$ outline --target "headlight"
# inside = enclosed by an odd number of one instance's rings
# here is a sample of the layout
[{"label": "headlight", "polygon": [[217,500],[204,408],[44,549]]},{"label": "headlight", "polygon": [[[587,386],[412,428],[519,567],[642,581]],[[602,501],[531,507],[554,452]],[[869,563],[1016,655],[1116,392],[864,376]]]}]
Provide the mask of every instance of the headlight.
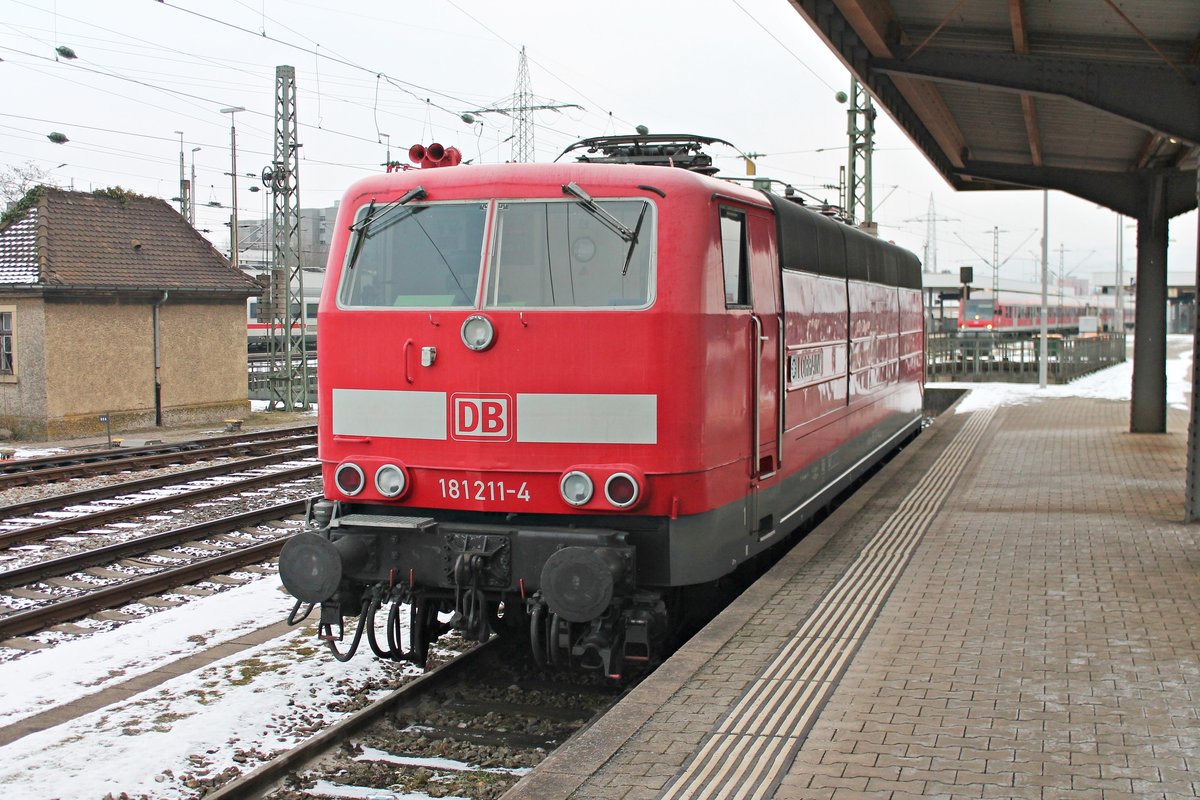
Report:
[{"label": "headlight", "polygon": [[344,463],[338,467],[335,473],[335,482],[339,490],[345,495],[352,496],[361,492],[365,484],[365,479],[363,471],[358,465],[351,463]]},{"label": "headlight", "polygon": [[403,470],[396,465],[388,464],[377,469],[375,477],[375,487],[383,497],[394,498],[403,493],[406,487],[406,480]]},{"label": "headlight", "polygon": [[619,472],[611,476],[605,483],[605,496],[609,503],[618,508],[628,508],[636,503],[641,493],[636,479],[627,473]]},{"label": "headlight", "polygon": [[560,492],[564,500],[572,506],[581,506],[585,504],[591,499],[594,492],[593,482],[585,473],[578,471],[572,471],[564,475],[560,483]]},{"label": "headlight", "polygon": [[482,315],[475,314],[467,317],[464,321],[460,331],[461,339],[468,348],[475,351],[485,351],[494,343],[495,335],[494,327],[488,318]]}]

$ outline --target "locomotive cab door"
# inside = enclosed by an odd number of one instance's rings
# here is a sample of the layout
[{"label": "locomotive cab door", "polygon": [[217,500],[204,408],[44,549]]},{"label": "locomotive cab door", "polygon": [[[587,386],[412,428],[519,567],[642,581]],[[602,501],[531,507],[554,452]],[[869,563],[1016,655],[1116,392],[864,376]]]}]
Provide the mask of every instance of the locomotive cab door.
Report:
[{"label": "locomotive cab door", "polygon": [[758,496],[761,485],[778,473],[782,456],[781,360],[782,328],[779,269],[774,238],[774,220],[771,215],[752,209],[722,207],[721,212],[721,230],[726,302],[728,308],[749,308],[748,349],[751,375],[748,434],[751,445],[750,482],[751,516],[748,522],[751,531],[764,538],[774,531],[774,515],[759,506]]}]

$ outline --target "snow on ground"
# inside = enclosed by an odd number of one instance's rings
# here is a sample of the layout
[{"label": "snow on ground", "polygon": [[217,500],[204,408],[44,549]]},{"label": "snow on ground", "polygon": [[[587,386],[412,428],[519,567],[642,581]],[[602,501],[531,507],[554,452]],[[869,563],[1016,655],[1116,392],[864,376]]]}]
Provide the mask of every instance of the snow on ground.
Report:
[{"label": "snow on ground", "polygon": [[[363,787],[354,787],[335,784],[325,780],[320,780],[307,792],[311,795],[332,798],[339,800],[430,800],[430,795],[421,793],[403,793],[399,794],[388,791]],[[463,800],[465,799],[451,795],[440,798],[440,800]]]},{"label": "snow on ground", "polygon": [[[265,412],[269,410],[271,403],[270,401],[252,400],[250,402],[252,412]],[[315,417],[317,413],[317,404],[312,402],[309,409],[305,414]]]},{"label": "snow on ground", "polygon": [[[968,394],[955,408],[956,413],[966,413],[990,407],[1027,404],[1050,398],[1074,397],[1130,401],[1133,369],[1131,360],[1122,363],[1085,376],[1063,385],[1050,385],[1043,389],[1036,384],[988,383],[933,383],[932,387],[955,387],[969,390]],[[1168,338],[1167,381],[1167,403],[1174,408],[1187,410],[1190,390],[1191,346],[1191,335],[1172,335]],[[1128,341],[1127,352],[1133,354],[1132,336]]]},{"label": "snow on ground", "polygon": [[[169,800],[198,796],[188,785],[235,767],[246,772],[261,760],[249,753],[267,754],[288,748],[343,715],[342,705],[357,707],[364,694],[370,701],[395,687],[403,676],[419,674],[415,667],[384,662],[370,656],[366,646],[348,666],[335,661],[313,636],[310,624],[288,635],[234,655],[118,703],[50,729],[24,737],[0,749],[0,786],[5,800],[100,799],[109,793]],[[67,643],[0,666],[0,721],[8,723],[120,681],[287,615],[292,605],[273,576],[133,622],[114,631]]]},{"label": "snow on ground", "polygon": [[169,609],[163,610],[105,633],[59,642],[54,647],[29,653],[0,666],[0,727],[103,689],[260,628],[266,621],[283,620],[295,601],[283,591],[277,577],[268,577]]},{"label": "snow on ground", "polygon": [[[354,759],[358,761],[385,762],[403,766],[422,767],[442,771],[471,771],[478,770],[477,766],[462,761],[445,758],[428,757],[399,756],[371,747],[361,747],[361,753]],[[489,767],[488,771],[492,773],[506,773],[521,776],[528,774],[531,768],[517,768]]]},{"label": "snow on ground", "polygon": [[25,447],[15,447],[13,458],[18,459],[36,458],[57,455],[66,452],[64,449],[53,447],[47,448]]}]

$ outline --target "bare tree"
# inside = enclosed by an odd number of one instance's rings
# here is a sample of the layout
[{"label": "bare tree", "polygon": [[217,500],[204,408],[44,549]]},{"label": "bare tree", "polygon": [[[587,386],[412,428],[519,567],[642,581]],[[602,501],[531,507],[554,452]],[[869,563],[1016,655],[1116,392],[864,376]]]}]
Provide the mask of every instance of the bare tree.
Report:
[{"label": "bare tree", "polygon": [[31,161],[26,161],[23,165],[12,165],[0,168],[0,208],[7,209],[20,200],[34,187],[43,182],[48,174]]}]

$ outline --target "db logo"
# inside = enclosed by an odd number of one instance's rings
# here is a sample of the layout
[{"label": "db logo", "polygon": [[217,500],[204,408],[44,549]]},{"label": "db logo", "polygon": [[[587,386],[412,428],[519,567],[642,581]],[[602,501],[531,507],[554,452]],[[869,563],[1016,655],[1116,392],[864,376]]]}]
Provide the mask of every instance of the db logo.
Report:
[{"label": "db logo", "polygon": [[511,397],[507,395],[467,395],[457,394],[452,396],[453,438],[457,440],[480,440],[507,441],[512,438],[512,432],[510,412],[512,405]]}]

